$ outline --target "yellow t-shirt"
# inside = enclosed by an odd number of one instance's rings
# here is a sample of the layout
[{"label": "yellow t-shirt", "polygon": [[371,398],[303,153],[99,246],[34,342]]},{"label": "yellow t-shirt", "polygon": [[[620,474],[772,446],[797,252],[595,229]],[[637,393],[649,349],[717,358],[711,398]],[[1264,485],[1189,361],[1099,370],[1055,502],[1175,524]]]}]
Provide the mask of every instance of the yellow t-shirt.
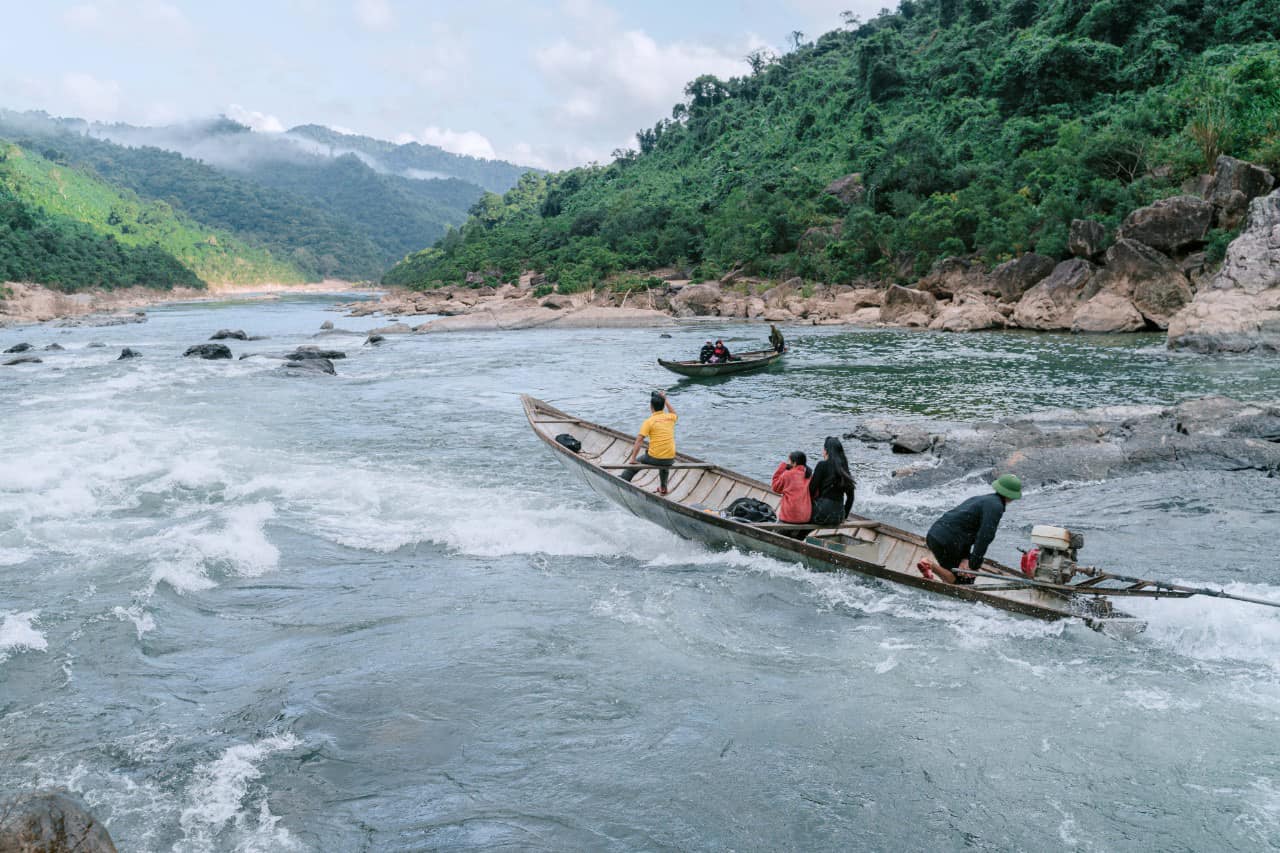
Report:
[{"label": "yellow t-shirt", "polygon": [[651,457],[662,459],[670,459],[676,456],[674,429],[677,419],[677,415],[670,412],[654,412],[643,424],[639,433],[649,439],[648,453]]}]

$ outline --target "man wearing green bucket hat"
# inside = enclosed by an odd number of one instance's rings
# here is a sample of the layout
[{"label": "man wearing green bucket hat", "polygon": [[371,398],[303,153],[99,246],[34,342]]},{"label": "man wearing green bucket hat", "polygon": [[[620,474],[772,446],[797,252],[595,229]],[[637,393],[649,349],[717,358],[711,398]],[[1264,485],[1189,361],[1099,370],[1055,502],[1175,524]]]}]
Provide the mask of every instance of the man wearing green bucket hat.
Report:
[{"label": "man wearing green bucket hat", "polygon": [[1004,474],[993,481],[994,492],[968,499],[939,518],[928,531],[926,541],[933,558],[921,560],[917,567],[923,577],[955,584],[973,584],[976,576],[968,573],[968,569],[980,570],[987,550],[995,535],[1007,504],[1022,497],[1020,479],[1013,474]]}]

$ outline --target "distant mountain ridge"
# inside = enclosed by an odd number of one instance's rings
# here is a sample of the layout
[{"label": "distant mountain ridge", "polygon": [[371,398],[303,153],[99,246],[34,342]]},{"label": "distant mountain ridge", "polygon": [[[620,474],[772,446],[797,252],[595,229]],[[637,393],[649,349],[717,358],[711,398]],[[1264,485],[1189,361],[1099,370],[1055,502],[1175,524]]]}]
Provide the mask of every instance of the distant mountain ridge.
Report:
[{"label": "distant mountain ridge", "polygon": [[[196,229],[241,241],[241,253],[271,260],[213,273],[236,281],[269,269],[272,282],[335,277],[356,280],[378,279],[394,262],[442,237],[450,226],[460,224],[488,186],[510,188],[525,170],[511,164],[466,157],[415,144],[402,146],[306,124],[285,134],[262,134],[224,117],[156,128],[101,123],[0,110],[0,138],[54,164],[91,176],[144,203],[161,201]],[[184,244],[161,247],[201,279],[209,275]],[[55,216],[65,216],[47,195],[22,200]],[[406,177],[410,174],[445,177]],[[75,185],[88,192],[86,182]]]}]

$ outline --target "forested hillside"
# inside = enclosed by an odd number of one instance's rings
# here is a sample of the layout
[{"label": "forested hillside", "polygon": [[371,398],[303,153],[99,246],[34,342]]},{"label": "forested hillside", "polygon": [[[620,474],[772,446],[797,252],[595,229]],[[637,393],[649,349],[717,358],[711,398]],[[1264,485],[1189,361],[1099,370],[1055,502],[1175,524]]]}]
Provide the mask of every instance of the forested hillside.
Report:
[{"label": "forested hillside", "polygon": [[779,58],[761,52],[750,57],[752,74],[724,81],[706,75],[691,82],[670,117],[637,134],[638,149],[611,162],[547,176],[530,175],[504,196],[488,195],[475,205],[466,226],[393,269],[384,280],[420,287],[463,281],[468,271],[508,280],[524,268],[543,271],[564,290],[582,289],[622,270],[644,270],[673,265],[710,279],[738,266],[751,273],[838,282],[861,278],[909,281],[944,256],[975,255],[991,264],[1031,250],[1064,258],[1070,221],[1085,216],[1113,226],[1133,209],[1177,192],[1184,181],[1210,169],[1220,152],[1280,168],[1280,19],[1273,0],[903,0],[898,10],[807,41],[796,33],[794,50]]}]

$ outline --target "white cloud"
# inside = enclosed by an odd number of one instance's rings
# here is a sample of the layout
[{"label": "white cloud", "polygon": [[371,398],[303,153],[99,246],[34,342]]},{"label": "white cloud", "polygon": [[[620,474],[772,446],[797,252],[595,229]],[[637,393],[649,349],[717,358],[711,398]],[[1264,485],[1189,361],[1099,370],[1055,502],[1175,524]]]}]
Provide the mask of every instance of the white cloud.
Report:
[{"label": "white cloud", "polygon": [[165,44],[154,40],[158,37],[168,39],[189,37],[194,32],[191,23],[177,6],[165,0],[142,0],[138,2],[124,2],[120,0],[99,0],[91,3],[83,3],[70,7],[61,16],[62,22],[70,28],[112,37],[146,41],[150,44]]},{"label": "white cloud", "polygon": [[363,28],[370,31],[381,32],[390,30],[394,23],[394,12],[388,0],[355,0],[354,9],[357,20]]},{"label": "white cloud", "polygon": [[418,135],[403,133],[398,135],[396,141],[400,144],[411,142],[435,146],[454,153],[485,159],[497,159],[495,148],[487,137],[475,131],[455,131],[451,129],[428,126]]},{"label": "white cloud", "polygon": [[106,119],[115,117],[119,110],[121,99],[121,88],[119,83],[113,80],[103,80],[85,72],[67,72],[62,76],[61,85],[62,93],[74,106],[79,115],[89,118]]},{"label": "white cloud", "polygon": [[238,104],[230,104],[225,111],[227,117],[256,131],[267,133],[283,133],[286,129],[284,123],[276,116],[256,111],[249,110]]}]

